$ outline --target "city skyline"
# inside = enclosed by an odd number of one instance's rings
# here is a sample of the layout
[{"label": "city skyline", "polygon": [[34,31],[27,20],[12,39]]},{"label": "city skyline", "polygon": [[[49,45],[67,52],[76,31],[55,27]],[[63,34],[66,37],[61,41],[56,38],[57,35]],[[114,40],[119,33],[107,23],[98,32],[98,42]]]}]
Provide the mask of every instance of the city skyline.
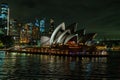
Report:
[{"label": "city skyline", "polygon": [[10,18],[13,18],[25,22],[23,21],[27,22],[35,20],[35,18],[39,18],[41,19],[44,17],[50,19],[48,18],[53,18],[55,21],[56,25],[58,25],[62,22],[65,22],[67,26],[68,25],[71,23],[76,22],[78,22],[78,26],[80,29],[84,27],[86,28],[88,32],[97,32],[98,34],[105,35],[111,35],[119,37],[120,33],[120,25],[119,20],[120,22],[120,17],[119,12],[120,14],[119,7],[120,9],[119,2],[120,1],[114,0],[105,0],[107,1],[101,0],[98,1],[94,0],[81,0],[71,1],[59,0],[55,1],[55,0],[50,1],[44,0],[45,1],[33,0],[29,0],[29,3],[28,0],[22,0],[18,1],[14,0],[10,1],[6,0],[1,0],[0,2],[3,3],[8,3],[8,4],[10,8]]}]

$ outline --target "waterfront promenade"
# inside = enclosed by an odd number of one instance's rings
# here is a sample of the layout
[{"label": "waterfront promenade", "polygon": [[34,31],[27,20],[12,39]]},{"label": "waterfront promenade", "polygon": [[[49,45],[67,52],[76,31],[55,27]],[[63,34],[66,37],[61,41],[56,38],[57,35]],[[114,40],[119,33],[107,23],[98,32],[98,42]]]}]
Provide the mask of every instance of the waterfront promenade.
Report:
[{"label": "waterfront promenade", "polygon": [[65,56],[71,56],[86,57],[103,57],[108,56],[107,52],[103,50],[99,51],[84,51],[86,50],[81,51],[79,48],[75,49],[69,49],[71,48],[67,49],[62,49],[56,48],[42,47],[26,47],[24,48],[20,48],[18,49],[12,48],[6,51],[13,52],[22,53],[26,53],[37,54],[50,55]]}]

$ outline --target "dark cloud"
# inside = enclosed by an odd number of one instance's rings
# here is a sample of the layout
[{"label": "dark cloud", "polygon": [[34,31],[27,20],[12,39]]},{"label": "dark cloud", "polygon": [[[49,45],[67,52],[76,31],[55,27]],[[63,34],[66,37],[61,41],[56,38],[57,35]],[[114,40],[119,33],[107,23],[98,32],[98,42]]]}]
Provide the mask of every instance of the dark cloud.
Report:
[{"label": "dark cloud", "polygon": [[34,8],[36,5],[37,4],[33,1],[23,0],[25,1],[21,1],[20,5],[27,8]]}]

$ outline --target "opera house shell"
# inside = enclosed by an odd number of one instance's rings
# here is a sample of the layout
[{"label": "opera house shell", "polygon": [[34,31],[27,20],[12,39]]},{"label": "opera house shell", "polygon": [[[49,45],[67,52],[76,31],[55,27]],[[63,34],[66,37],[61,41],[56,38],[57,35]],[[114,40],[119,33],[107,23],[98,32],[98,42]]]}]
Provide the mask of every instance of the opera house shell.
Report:
[{"label": "opera house shell", "polygon": [[49,46],[56,45],[60,44],[65,45],[69,43],[70,44],[75,44],[84,43],[88,41],[88,40],[92,40],[96,35],[96,33],[87,33],[86,35],[85,30],[86,29],[83,29],[77,30],[77,23],[74,23],[66,27],[65,28],[65,23],[64,22],[62,23],[56,27],[51,36],[52,37],[42,36],[41,39],[41,46]]}]

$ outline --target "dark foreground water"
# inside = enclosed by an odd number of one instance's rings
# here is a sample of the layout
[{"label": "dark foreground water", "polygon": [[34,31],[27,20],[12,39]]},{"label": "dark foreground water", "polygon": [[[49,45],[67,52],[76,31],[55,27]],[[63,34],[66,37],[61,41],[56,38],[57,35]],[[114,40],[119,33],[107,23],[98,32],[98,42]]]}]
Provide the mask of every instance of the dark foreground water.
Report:
[{"label": "dark foreground water", "polygon": [[[119,56],[113,57],[98,57],[92,58],[84,57],[78,58],[80,57],[70,57],[56,56],[46,55],[34,54],[16,53],[5,53],[5,54],[1,52],[0,55],[0,80],[120,80],[120,58]],[[113,53],[115,52],[110,52]],[[119,53],[120,53],[120,52],[116,52]]]}]

